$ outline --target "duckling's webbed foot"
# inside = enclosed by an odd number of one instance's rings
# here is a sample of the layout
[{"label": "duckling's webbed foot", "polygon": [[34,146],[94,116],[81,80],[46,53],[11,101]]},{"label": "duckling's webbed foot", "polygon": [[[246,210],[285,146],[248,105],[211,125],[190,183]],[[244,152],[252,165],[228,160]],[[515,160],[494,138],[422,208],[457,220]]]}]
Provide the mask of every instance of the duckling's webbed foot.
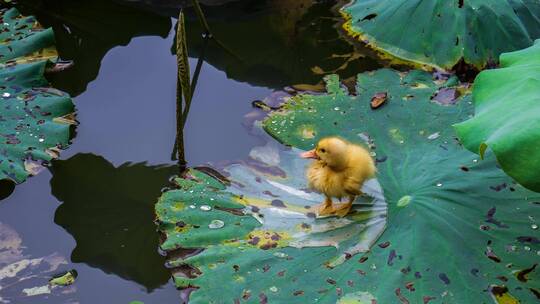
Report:
[{"label": "duckling's webbed foot", "polygon": [[325,201],[321,204],[318,207],[318,214],[319,216],[330,215],[334,213],[334,208],[331,199],[327,197]]},{"label": "duckling's webbed foot", "polygon": [[351,196],[348,201],[347,203],[341,204],[335,207],[334,210],[335,214],[340,217],[344,217],[345,216],[351,211],[353,203],[356,197],[355,196]]}]

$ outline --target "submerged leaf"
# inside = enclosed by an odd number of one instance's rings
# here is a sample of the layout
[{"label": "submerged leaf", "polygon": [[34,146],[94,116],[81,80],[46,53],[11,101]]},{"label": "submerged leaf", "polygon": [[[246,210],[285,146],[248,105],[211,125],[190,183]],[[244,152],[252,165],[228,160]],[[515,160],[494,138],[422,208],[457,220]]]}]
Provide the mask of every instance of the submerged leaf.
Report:
[{"label": "submerged leaf", "polygon": [[540,133],[540,62],[540,39],[533,46],[523,50],[501,55],[501,68],[482,72],[476,79],[473,94],[473,101],[475,105],[475,116],[471,119],[455,125],[456,130],[459,137],[467,149],[479,154],[482,158],[488,148],[494,153],[503,170],[525,187],[540,193],[540,151],[539,147]]}]

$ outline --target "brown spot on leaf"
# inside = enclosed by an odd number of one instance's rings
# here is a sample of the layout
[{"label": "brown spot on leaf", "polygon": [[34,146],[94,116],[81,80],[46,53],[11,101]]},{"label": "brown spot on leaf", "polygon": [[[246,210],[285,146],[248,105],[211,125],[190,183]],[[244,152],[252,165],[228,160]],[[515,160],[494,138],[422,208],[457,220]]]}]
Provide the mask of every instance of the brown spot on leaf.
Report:
[{"label": "brown spot on leaf", "polygon": [[400,287],[399,289],[398,287],[395,291],[395,293],[398,298],[402,304],[408,304],[410,303],[407,298],[406,298],[402,295]]},{"label": "brown spot on leaf", "polygon": [[259,303],[262,304],[266,304],[268,303],[268,299],[266,295],[264,293],[260,293],[259,296]]},{"label": "brown spot on leaf", "polygon": [[251,296],[251,291],[249,290],[244,290],[242,296],[242,297],[244,300],[248,300]]},{"label": "brown spot on leaf", "polygon": [[540,290],[533,288],[529,288],[529,289],[536,297],[536,298],[540,300]]},{"label": "brown spot on leaf", "polygon": [[286,208],[286,206],[283,201],[276,199],[277,200],[272,200],[271,205],[275,207],[284,208]]},{"label": "brown spot on leaf", "polygon": [[393,266],[393,262],[394,260],[397,256],[396,252],[395,250],[391,250],[388,257],[387,263],[389,266]]},{"label": "brown spot on leaf", "polygon": [[490,186],[489,188],[497,192],[498,192],[506,188],[507,186],[507,184],[505,183],[500,184],[495,186]]},{"label": "brown spot on leaf", "polygon": [[527,243],[536,244],[540,244],[540,240],[538,238],[530,236],[521,236],[516,239],[521,243]]},{"label": "brown spot on leaf", "polygon": [[257,245],[259,243],[260,239],[260,238],[256,236],[252,238],[249,238],[251,239],[247,242],[252,245]]},{"label": "brown spot on leaf", "polygon": [[386,247],[390,246],[390,242],[388,241],[378,244],[379,247],[385,249],[383,248],[388,248]]},{"label": "brown spot on leaf", "polygon": [[518,271],[516,274],[517,279],[522,282],[527,282],[528,280],[528,275],[533,271],[534,271],[537,266],[537,264],[534,264],[534,265],[528,268]]},{"label": "brown spot on leaf", "polygon": [[500,263],[501,261],[501,259],[493,252],[492,248],[488,246],[486,249],[485,254],[488,258],[496,262],[496,263]]},{"label": "brown spot on leaf", "polygon": [[509,226],[501,222],[494,217],[496,212],[496,207],[491,207],[493,208],[489,209],[486,215],[486,222],[494,224],[498,227],[501,228],[509,228]]}]

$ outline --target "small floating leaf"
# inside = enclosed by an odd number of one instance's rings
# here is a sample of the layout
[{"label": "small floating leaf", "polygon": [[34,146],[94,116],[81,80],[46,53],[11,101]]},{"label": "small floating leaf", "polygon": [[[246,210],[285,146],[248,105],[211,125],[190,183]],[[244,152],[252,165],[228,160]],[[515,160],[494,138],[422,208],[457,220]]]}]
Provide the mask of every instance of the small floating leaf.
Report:
[{"label": "small floating leaf", "polygon": [[49,280],[49,284],[52,286],[65,286],[73,284],[78,275],[77,270],[73,269],[57,275],[56,275],[51,279]]}]

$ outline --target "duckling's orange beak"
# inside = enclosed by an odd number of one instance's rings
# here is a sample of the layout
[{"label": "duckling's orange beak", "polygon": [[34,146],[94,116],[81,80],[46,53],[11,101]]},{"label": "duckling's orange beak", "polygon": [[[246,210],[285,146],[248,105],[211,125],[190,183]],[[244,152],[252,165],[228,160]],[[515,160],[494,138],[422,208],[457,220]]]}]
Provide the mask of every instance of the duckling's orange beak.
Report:
[{"label": "duckling's orange beak", "polygon": [[302,158],[315,159],[320,159],[318,155],[317,154],[315,149],[308,151],[300,154],[300,155]]}]

